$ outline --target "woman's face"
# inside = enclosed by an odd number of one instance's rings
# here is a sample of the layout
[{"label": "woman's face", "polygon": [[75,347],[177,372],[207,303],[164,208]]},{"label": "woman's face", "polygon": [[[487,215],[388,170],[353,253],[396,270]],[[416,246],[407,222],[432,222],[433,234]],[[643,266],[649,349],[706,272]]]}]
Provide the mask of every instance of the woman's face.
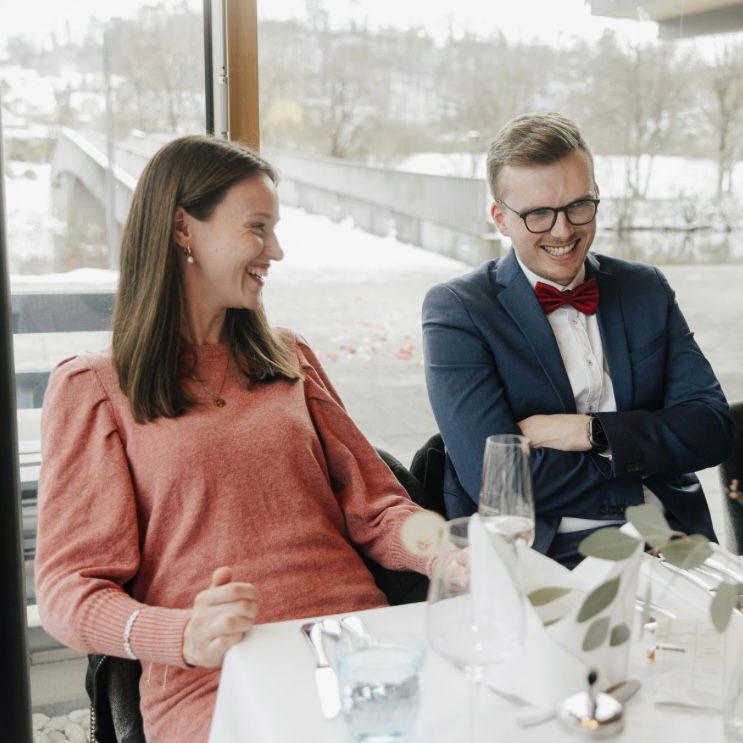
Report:
[{"label": "woman's face", "polygon": [[279,202],[275,185],[265,174],[261,173],[237,183],[228,190],[207,221],[200,221],[181,208],[176,211],[176,241],[180,248],[190,247],[195,262],[189,264],[182,255],[180,263],[188,305],[202,306],[206,311],[218,311],[230,308],[255,310],[260,307],[262,290],[272,261],[281,260],[284,254],[274,231],[279,218]]}]

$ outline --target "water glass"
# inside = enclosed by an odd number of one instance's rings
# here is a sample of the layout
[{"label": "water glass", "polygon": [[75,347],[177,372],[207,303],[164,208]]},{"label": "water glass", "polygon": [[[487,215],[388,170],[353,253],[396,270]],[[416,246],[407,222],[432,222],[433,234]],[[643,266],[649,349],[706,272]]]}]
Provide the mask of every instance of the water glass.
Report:
[{"label": "water glass", "polygon": [[366,646],[353,649],[338,659],[336,668],[339,682],[342,711],[354,740],[364,743],[390,743],[401,740],[413,730],[419,705],[424,654],[424,643],[412,636],[378,639]]}]

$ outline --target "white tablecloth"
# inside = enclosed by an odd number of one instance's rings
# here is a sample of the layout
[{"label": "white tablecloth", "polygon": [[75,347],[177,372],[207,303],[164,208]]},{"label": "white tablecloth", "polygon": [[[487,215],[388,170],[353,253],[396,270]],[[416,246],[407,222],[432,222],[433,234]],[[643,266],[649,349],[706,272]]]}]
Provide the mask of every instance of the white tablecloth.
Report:
[{"label": "white tablecloth", "polygon": [[[331,722],[322,717],[315,687],[313,658],[300,629],[304,619],[257,626],[244,641],[232,647],[225,657],[210,737],[212,743],[348,743],[351,739],[341,715]],[[724,742],[721,714],[705,710],[654,704],[652,690],[653,664],[647,660],[646,649],[653,641],[653,635],[647,634],[632,644],[629,677],[641,680],[644,687],[627,703],[625,731],[614,740],[636,743],[682,743],[693,740],[713,743]],[[416,727],[408,743],[459,743],[467,740],[468,699],[466,677],[429,649],[426,658],[421,706]],[[530,728],[518,727],[515,718],[518,707],[484,687],[482,691],[481,710],[482,740],[504,743],[537,741],[555,743],[580,739],[564,731],[555,720]],[[365,620],[372,634],[394,629],[425,636],[426,605],[422,603],[357,612]],[[681,581],[676,581],[663,597],[663,603],[681,616],[706,616],[708,597]],[[653,596],[660,597],[657,587]]]}]

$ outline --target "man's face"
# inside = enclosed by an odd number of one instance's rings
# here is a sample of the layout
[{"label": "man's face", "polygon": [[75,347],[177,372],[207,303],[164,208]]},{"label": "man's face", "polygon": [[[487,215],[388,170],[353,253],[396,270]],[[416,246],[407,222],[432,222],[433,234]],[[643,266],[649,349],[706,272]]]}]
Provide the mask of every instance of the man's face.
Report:
[{"label": "man's face", "polygon": [[523,219],[517,214],[544,207],[560,208],[581,199],[598,196],[589,161],[583,152],[576,151],[550,165],[505,166],[499,175],[499,196],[511,209],[496,201],[491,208],[493,219],[502,234],[511,238],[518,257],[525,266],[540,277],[564,285],[569,284],[579,271],[592,244],[596,230],[596,218],[587,224],[576,226],[569,223],[564,212],[560,212],[553,227],[546,233],[536,234],[528,231]]}]

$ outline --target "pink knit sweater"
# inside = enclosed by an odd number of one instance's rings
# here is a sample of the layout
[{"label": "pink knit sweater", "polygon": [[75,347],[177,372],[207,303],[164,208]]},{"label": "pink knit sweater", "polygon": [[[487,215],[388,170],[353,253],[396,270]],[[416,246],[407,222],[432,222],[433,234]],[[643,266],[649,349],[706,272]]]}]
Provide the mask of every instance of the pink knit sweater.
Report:
[{"label": "pink knit sweater", "polygon": [[[346,413],[312,351],[296,335],[281,333],[297,355],[307,379],[303,382],[277,381],[248,388],[230,373],[221,392],[228,405],[215,408],[201,387],[188,386],[194,397],[205,401],[178,418],[137,425],[121,389],[109,354],[72,358],[61,363],[51,376],[42,417],[43,463],[40,476],[36,587],[43,627],[66,644],[83,651],[124,657],[124,625],[135,610],[142,610],[132,627],[130,643],[144,667],[140,689],[147,741],[206,741],[220,672],[186,667],[182,654],[182,636],[195,595],[208,586],[213,569],[224,564],[233,568],[234,579],[255,584],[261,622],[365,609],[386,603],[352,544],[388,568],[425,571],[424,561],[408,554],[398,541],[401,524],[416,507]],[[219,345],[196,346],[197,374],[211,391],[219,388],[227,361],[226,347]]]}]

